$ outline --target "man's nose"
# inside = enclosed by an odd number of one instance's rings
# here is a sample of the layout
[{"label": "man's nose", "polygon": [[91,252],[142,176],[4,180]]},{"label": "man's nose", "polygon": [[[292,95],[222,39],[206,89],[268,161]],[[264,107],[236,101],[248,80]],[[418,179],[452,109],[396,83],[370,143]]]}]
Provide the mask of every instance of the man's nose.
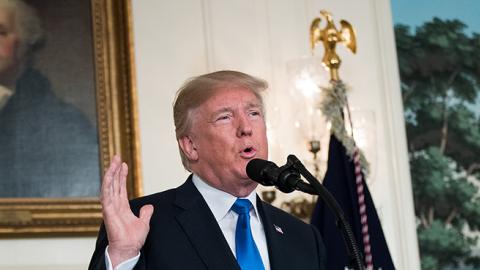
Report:
[{"label": "man's nose", "polygon": [[243,115],[238,118],[237,136],[239,137],[246,136],[250,136],[252,133],[252,126],[249,118],[248,117],[248,116]]}]

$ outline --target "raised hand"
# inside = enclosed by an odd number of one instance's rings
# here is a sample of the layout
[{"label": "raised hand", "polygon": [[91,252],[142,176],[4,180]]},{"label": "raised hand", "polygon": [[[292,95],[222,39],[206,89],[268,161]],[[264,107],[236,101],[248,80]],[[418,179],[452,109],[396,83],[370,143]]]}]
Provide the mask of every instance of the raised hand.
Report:
[{"label": "raised hand", "polygon": [[136,256],[144,244],[149,230],[149,222],[153,212],[153,205],[146,205],[141,208],[139,217],[135,216],[130,209],[127,193],[126,182],[128,171],[128,167],[126,163],[122,162],[119,156],[115,155],[110,165],[103,178],[101,190],[101,196],[102,212],[109,243],[108,252],[114,269],[119,263]]}]

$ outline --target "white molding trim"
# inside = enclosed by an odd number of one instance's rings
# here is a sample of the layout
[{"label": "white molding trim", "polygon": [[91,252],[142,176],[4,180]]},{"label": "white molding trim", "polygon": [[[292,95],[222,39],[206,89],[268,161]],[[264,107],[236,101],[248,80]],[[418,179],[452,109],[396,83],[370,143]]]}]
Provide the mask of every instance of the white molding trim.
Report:
[{"label": "white molding trim", "polygon": [[208,0],[202,0],[201,5],[202,10],[203,24],[204,36],[206,61],[207,71],[210,72],[214,71],[215,67],[214,57],[214,46],[212,28],[211,2]]},{"label": "white molding trim", "polygon": [[388,140],[387,145],[390,149],[391,157],[392,181],[395,198],[395,210],[398,223],[396,227],[399,235],[400,261],[396,262],[397,269],[403,269],[420,270],[420,260],[418,248],[411,181],[407,147],[407,143],[403,111],[402,97],[400,90],[400,82],[396,50],[391,11],[390,1],[371,1],[375,10],[378,38],[378,44],[380,59],[380,72],[382,80],[383,89],[382,104],[385,115],[386,130]]}]

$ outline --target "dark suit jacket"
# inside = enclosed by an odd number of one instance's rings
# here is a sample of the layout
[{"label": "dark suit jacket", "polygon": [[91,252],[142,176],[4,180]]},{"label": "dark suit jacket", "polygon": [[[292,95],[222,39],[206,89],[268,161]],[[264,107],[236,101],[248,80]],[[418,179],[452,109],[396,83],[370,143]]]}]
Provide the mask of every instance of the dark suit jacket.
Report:
[{"label": "dark suit jacket", "polygon": [[[150,222],[150,232],[142,249],[140,259],[134,269],[157,270],[180,270],[184,269],[193,270],[201,269],[218,270],[240,270],[234,255],[227,243],[219,226],[204,199],[194,185],[190,177],[185,183],[178,188],[133,200],[131,206],[134,213],[138,214],[140,207],[146,204],[152,204],[155,210]],[[317,230],[313,227],[272,206],[258,199],[257,206],[265,231],[270,261],[272,270],[309,270],[324,269],[325,259],[325,250],[320,236]],[[97,241],[96,248],[88,269],[105,269],[104,252],[109,240],[102,225]],[[275,226],[280,227],[283,233],[276,231]]]},{"label": "dark suit jacket", "polygon": [[16,91],[4,108],[0,109],[0,197],[49,197],[98,196],[100,181],[100,173],[97,134],[94,128],[84,114],[73,105],[65,102],[55,95],[47,78],[34,69],[28,68],[16,82]]}]

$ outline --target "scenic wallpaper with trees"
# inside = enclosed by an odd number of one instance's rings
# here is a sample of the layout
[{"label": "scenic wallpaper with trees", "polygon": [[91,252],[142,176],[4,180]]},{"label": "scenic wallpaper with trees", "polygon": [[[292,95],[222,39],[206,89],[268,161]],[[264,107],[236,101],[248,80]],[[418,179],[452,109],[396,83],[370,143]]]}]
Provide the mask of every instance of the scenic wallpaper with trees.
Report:
[{"label": "scenic wallpaper with trees", "polygon": [[[431,18],[418,25],[411,25],[395,21],[395,34],[402,93],[415,207],[422,270],[480,269],[480,78],[480,34],[467,25],[461,18],[445,18],[434,13],[437,1],[430,1],[432,5]],[[454,2],[450,2],[452,9],[475,7],[460,7]],[[395,5],[392,0],[393,13],[395,18]]]}]

